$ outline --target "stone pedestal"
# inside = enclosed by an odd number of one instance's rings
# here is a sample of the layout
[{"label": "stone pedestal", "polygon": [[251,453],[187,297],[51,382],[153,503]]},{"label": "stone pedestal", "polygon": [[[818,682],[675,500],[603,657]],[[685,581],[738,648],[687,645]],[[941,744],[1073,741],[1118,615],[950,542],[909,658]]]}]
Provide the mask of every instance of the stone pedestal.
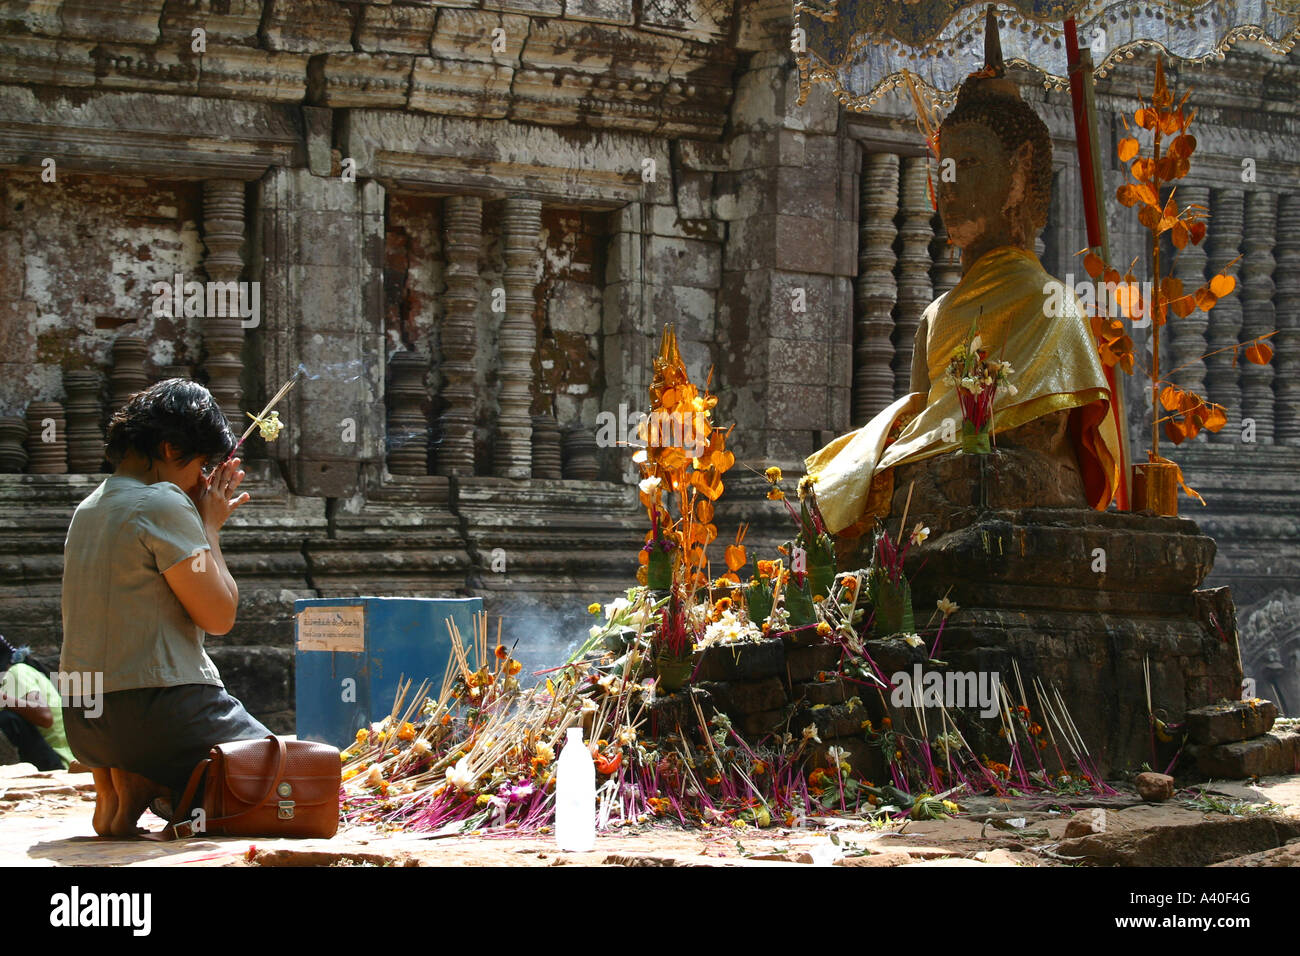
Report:
[{"label": "stone pedestal", "polygon": [[0,473],[12,474],[21,473],[27,464],[28,456],[24,445],[27,434],[27,425],[25,419],[20,417],[0,417]]},{"label": "stone pedestal", "polygon": [[149,387],[149,378],[144,368],[146,353],[146,344],[141,337],[134,335],[119,335],[114,341],[112,347],[113,364],[109,375],[110,391],[109,416],[115,413],[126,404],[131,395]]}]

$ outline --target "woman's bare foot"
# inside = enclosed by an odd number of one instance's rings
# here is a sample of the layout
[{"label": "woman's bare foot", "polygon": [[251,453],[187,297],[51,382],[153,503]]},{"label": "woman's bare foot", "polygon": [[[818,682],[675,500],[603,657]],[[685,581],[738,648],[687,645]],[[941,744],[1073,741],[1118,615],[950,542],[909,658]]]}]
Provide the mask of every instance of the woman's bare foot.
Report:
[{"label": "woman's bare foot", "polygon": [[118,798],[110,768],[93,768],[92,772],[95,787],[96,799],[92,822],[96,833],[102,837],[112,836],[111,826],[118,809]]},{"label": "woman's bare foot", "polygon": [[113,768],[112,779],[118,798],[117,809],[110,826],[112,835],[119,838],[137,836],[137,821],[154,797],[168,795],[167,790],[151,780],[138,774]]}]

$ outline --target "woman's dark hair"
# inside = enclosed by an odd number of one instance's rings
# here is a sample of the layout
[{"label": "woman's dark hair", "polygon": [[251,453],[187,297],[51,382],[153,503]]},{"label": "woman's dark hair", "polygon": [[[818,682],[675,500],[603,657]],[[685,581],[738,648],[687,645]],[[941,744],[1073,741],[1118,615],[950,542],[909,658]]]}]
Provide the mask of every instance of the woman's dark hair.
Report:
[{"label": "woman's dark hair", "polygon": [[162,442],[169,442],[179,451],[181,464],[200,456],[209,464],[216,464],[225,458],[235,446],[236,440],[219,406],[209,391],[199,383],[177,378],[163,381],[133,395],[111,419],[107,432],[105,454],[109,462],[117,467],[129,451],[134,450],[152,464],[154,459],[163,457]]}]

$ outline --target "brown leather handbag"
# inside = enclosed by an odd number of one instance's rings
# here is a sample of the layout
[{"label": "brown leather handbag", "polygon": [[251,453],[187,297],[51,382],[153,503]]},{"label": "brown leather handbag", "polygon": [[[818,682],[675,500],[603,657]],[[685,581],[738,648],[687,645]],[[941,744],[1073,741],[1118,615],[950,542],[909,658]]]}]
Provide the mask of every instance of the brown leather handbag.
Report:
[{"label": "brown leather handbag", "polygon": [[[265,738],[236,741],[212,747],[208,757],[195,768],[164,832],[163,839],[177,839],[196,835],[317,838],[331,838],[338,829],[341,763],[338,749],[318,742],[288,740],[270,734]],[[189,812],[202,778],[203,782],[202,814]]]}]

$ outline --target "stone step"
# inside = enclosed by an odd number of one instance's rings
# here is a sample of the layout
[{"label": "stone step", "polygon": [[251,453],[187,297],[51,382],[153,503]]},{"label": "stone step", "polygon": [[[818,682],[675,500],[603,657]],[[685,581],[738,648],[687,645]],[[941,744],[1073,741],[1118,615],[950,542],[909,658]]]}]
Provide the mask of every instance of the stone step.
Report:
[{"label": "stone step", "polygon": [[1246,740],[1209,746],[1199,745],[1188,745],[1187,754],[1195,759],[1198,771],[1211,778],[1244,779],[1248,777],[1295,773],[1300,765],[1300,733],[1285,731],[1272,731]]},{"label": "stone step", "polygon": [[1201,745],[1214,745],[1246,740],[1268,733],[1272,728],[1279,711],[1272,701],[1255,698],[1250,700],[1226,701],[1188,711],[1186,718],[1189,743]]}]

